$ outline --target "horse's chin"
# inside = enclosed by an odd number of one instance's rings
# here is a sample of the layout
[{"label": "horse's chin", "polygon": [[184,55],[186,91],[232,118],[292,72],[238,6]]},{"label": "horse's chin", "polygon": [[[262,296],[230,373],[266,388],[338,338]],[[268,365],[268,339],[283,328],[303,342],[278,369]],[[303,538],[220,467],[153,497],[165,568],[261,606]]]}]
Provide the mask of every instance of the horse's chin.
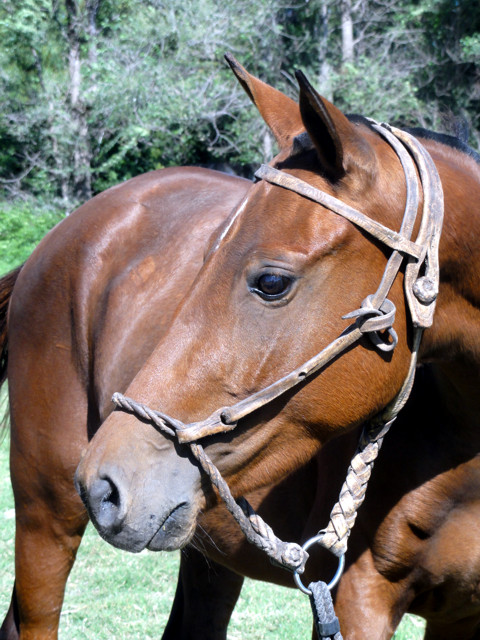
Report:
[{"label": "horse's chin", "polygon": [[196,516],[188,504],[180,504],[171,510],[165,518],[159,518],[152,515],[145,522],[140,519],[136,523],[131,521],[114,530],[106,530],[93,522],[102,538],[114,547],[130,552],[137,553],[147,549],[153,551],[173,551],[182,548],[189,543],[194,534],[196,525]]}]

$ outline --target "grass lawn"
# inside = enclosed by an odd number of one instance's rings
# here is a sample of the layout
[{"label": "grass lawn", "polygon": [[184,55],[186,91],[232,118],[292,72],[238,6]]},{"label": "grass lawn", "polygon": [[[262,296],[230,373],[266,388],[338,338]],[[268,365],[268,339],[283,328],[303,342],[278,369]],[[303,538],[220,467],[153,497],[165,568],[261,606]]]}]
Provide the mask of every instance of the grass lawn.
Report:
[{"label": "grass lawn", "polygon": [[[61,620],[60,640],[89,640],[158,639],[167,620],[175,588],[179,557],[177,553],[151,553],[129,554],[113,548],[102,541],[93,528],[89,525],[68,584]],[[229,628],[228,640],[309,640],[311,636],[311,615],[308,599],[297,590],[283,588],[247,580]],[[13,499],[8,476],[8,438],[4,438],[0,446],[0,615],[2,619],[8,607],[13,581],[14,520]],[[423,623],[417,618],[407,616],[395,636],[396,640],[418,640],[423,637]]]}]

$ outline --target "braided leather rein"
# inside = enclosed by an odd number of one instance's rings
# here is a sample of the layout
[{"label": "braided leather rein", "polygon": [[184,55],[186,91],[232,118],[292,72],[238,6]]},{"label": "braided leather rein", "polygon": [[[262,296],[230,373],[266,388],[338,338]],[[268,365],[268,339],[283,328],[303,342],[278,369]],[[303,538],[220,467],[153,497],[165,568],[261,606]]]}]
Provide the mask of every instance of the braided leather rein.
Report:
[{"label": "braided leather rein", "polygon": [[[408,398],[413,385],[419,347],[423,330],[432,324],[439,283],[438,249],[443,219],[443,192],[438,172],[427,150],[409,133],[370,120],[371,126],[390,144],[399,158],[405,174],[407,193],[404,216],[399,232],[392,231],[330,195],[289,174],[263,164],[255,175],[259,179],[294,192],[344,217],[392,250],[377,291],[362,301],[360,308],[343,317],[356,319],[341,335],[315,356],[289,374],[232,406],[219,408],[203,421],[187,424],[117,393],[111,397],[117,409],[128,412],[152,424],[166,435],[190,447],[192,453],[217,490],[248,540],[264,551],[272,561],[293,572],[298,586],[306,593],[311,594],[300,582],[299,575],[303,573],[308,555],[306,550],[314,540],[339,557],[343,567],[343,558],[358,509],[363,502],[373,465],[388,430]],[[351,462],[338,501],[333,507],[327,527],[303,546],[279,540],[268,525],[254,511],[244,498],[234,499],[227,484],[200,444],[196,441],[207,436],[232,430],[240,420],[309,378],[365,335],[381,351],[392,351],[397,343],[397,336],[392,326],[395,318],[395,305],[386,297],[406,258],[404,282],[405,294],[413,326],[412,353],[408,372],[400,391],[385,409],[365,426],[356,452]],[[418,172],[423,192],[422,218],[416,240],[411,241],[419,200]],[[245,207],[245,200],[233,216],[228,227]],[[388,335],[386,342],[379,333],[385,331]]]}]

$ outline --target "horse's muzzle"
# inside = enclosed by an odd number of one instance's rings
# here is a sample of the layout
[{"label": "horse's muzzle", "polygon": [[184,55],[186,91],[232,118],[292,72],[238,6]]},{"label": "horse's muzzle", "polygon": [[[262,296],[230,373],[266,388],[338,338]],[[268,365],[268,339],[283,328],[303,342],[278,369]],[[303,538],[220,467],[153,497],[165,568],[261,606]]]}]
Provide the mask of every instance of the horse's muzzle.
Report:
[{"label": "horse's muzzle", "polygon": [[194,532],[197,512],[186,491],[178,490],[178,487],[171,487],[171,491],[157,478],[140,477],[142,472],[133,475],[133,481],[126,476],[123,470],[109,465],[108,469],[100,469],[92,474],[85,469],[83,460],[79,466],[75,475],[75,486],[87,510],[89,516],[102,538],[114,546],[132,552],[139,552],[146,548],[153,550],[173,550],[182,547],[189,542]]}]

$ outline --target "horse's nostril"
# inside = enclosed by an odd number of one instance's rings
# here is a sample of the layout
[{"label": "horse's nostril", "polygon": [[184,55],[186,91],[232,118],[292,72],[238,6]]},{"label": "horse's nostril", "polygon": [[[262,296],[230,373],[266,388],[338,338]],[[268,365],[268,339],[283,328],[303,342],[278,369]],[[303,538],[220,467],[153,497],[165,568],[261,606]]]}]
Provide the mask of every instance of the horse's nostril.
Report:
[{"label": "horse's nostril", "polygon": [[113,484],[111,480],[107,478],[106,481],[110,484],[110,488],[106,491],[105,495],[101,498],[102,506],[113,506],[119,509],[120,505],[120,495],[117,486]]},{"label": "horse's nostril", "polygon": [[103,477],[96,480],[91,486],[86,496],[86,503],[91,517],[99,530],[110,531],[121,527],[124,517],[124,511],[121,491],[117,484],[109,477]]}]

